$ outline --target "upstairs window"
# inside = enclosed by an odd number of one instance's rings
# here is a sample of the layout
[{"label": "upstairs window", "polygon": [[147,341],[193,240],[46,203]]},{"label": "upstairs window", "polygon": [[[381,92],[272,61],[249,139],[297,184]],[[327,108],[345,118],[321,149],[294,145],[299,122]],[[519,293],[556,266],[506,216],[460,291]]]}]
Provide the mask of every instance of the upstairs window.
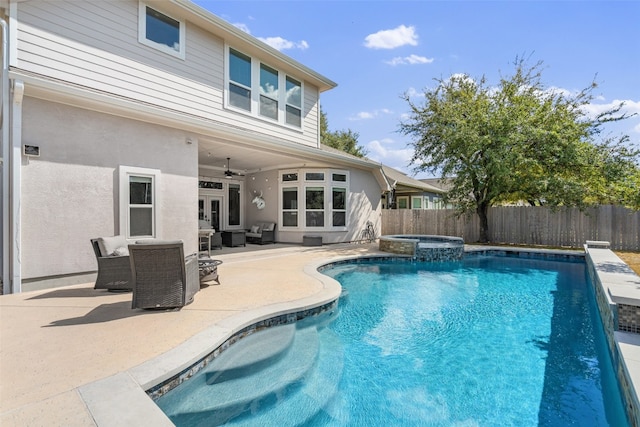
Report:
[{"label": "upstairs window", "polygon": [[184,41],[185,37],[185,28],[184,23],[165,14],[143,3],[140,3],[139,10],[139,41],[144,44],[164,52],[185,59]]},{"label": "upstairs window", "polygon": [[246,112],[252,115],[290,127],[301,129],[303,114],[302,108],[303,98],[303,87],[302,83],[283,72],[271,66],[234,49],[229,47],[227,51],[228,55],[226,79],[225,86],[227,90],[225,98],[225,106]]},{"label": "upstairs window", "polygon": [[276,120],[278,120],[278,72],[272,68],[262,64],[260,66],[260,115]]},{"label": "upstairs window", "polygon": [[229,59],[229,104],[247,111],[251,111],[251,58],[230,48]]},{"label": "upstairs window", "polygon": [[302,110],[301,103],[301,83],[287,76],[286,81],[286,123],[297,127],[301,127]]}]

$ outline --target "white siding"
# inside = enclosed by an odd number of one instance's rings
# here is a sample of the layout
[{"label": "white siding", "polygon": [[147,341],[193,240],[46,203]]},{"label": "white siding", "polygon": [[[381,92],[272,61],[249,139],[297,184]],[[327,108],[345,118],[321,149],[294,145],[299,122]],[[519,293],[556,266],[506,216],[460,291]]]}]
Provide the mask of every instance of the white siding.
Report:
[{"label": "white siding", "polygon": [[[304,124],[302,132],[232,111],[223,108],[224,63],[224,40],[189,22],[186,26],[186,60],[179,59],[138,42],[138,1],[50,1],[35,0],[18,3],[18,55],[16,68],[81,86],[173,110],[216,122],[244,128],[270,136],[310,146],[316,146],[318,129],[318,89],[305,81],[305,94],[303,110]],[[268,58],[257,58],[268,62]]]}]

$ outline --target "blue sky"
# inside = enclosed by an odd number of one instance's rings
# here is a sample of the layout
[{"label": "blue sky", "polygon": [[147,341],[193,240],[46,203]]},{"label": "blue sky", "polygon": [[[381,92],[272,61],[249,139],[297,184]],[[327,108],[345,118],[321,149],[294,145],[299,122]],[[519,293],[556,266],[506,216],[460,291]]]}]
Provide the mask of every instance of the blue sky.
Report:
[{"label": "blue sky", "polygon": [[[359,134],[359,144],[368,151],[368,157],[412,175],[410,138],[397,133],[399,124],[410,108],[400,96],[404,93],[413,93],[417,102],[424,89],[435,86],[434,78],[444,78],[457,73],[465,73],[477,78],[485,75],[491,85],[497,83],[501,74],[511,75],[515,57],[530,57],[530,63],[544,61],[543,82],[546,86],[576,92],[586,87],[595,79],[600,84],[595,93],[598,97],[589,110],[595,114],[620,101],[626,101],[626,112],[639,115],[607,128],[612,134],[627,133],[633,142],[640,145],[640,1],[304,1],[231,1],[195,0],[201,6],[337,83],[337,87],[322,94],[321,103],[332,131],[350,129]],[[430,177],[428,173],[421,172],[416,177]]]}]

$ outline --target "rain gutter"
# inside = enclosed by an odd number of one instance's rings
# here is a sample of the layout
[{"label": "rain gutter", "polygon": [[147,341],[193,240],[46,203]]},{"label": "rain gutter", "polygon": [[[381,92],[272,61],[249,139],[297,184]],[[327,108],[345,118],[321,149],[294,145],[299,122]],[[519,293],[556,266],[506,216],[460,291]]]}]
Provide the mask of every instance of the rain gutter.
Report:
[{"label": "rain gutter", "polygon": [[7,294],[11,292],[9,260],[10,239],[8,238],[10,233],[9,222],[9,166],[8,162],[10,153],[9,146],[9,97],[8,52],[9,48],[8,37],[8,26],[6,21],[0,18],[0,24],[2,27],[2,74],[1,95],[2,99],[0,112],[2,127],[2,157],[1,161],[2,165],[2,274],[3,294]]}]

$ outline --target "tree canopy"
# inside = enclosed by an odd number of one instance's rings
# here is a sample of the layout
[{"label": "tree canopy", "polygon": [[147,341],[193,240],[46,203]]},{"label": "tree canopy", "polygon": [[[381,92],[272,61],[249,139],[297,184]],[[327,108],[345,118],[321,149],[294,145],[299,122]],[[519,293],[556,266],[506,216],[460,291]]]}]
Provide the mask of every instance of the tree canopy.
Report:
[{"label": "tree canopy", "polygon": [[465,74],[457,74],[445,79],[437,79],[435,88],[424,90],[424,103],[417,104],[405,93],[404,98],[410,106],[410,118],[400,123],[400,132],[413,138],[414,154],[412,160],[418,171],[439,172],[452,183],[452,189],[442,198],[465,214],[478,213],[480,221],[480,240],[486,243],[488,235],[487,211],[490,206],[522,200],[532,205],[585,207],[591,204],[610,203],[640,208],[640,180],[639,151],[631,146],[629,136],[603,137],[603,124],[628,118],[622,111],[623,103],[595,117],[589,117],[584,107],[594,99],[595,82],[575,95],[545,87],[542,82],[542,61],[530,66],[522,59],[516,59],[514,75],[501,77],[498,85],[490,86],[485,77],[474,79]]},{"label": "tree canopy", "polygon": [[320,133],[321,143],[358,157],[364,157],[367,153],[365,149],[361,146],[358,143],[359,134],[349,129],[345,130],[333,131],[334,132],[328,130],[328,121],[326,115],[322,109],[320,109]]}]

